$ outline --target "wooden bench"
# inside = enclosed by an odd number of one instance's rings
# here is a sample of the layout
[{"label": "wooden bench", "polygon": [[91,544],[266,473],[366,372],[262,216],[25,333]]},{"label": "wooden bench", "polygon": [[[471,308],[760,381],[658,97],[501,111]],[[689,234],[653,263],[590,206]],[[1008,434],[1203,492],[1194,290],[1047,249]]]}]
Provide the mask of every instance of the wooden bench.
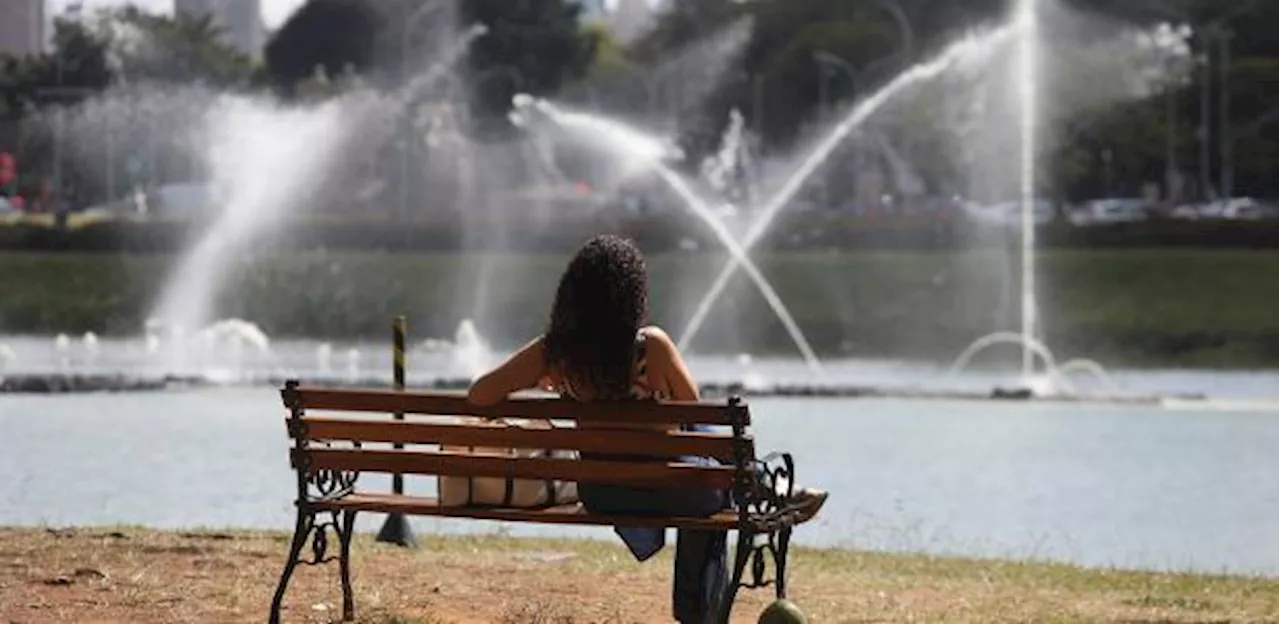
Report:
[{"label": "wooden bench", "polygon": [[[749,429],[750,412],[743,401],[586,403],[544,398],[516,398],[488,407],[474,406],[460,393],[305,387],[289,380],[280,393],[289,412],[286,428],[294,444],[290,454],[297,481],[297,519],[290,552],[271,605],[270,622],[277,623],[288,582],[297,565],[338,561],[343,597],[343,619],[354,618],[349,549],[357,511],[508,521],[592,525],[647,526],[737,531],[738,538],[729,590],[720,606],[720,622],[727,622],[738,589],[774,586],[777,597],[785,598],[787,556],[792,527],[811,518],[822,503],[796,496],[792,489],[794,466],[789,454],[774,454],[758,459]],[[732,507],[707,517],[619,516],[590,514],[579,503],[539,509],[441,506],[435,498],[358,490],[360,473],[494,477],[585,482],[650,487],[695,486],[731,492]],[[562,427],[551,429],[497,428],[428,416],[474,416],[575,421],[588,414],[598,419],[603,412],[620,422],[715,426],[716,432],[670,432]],[[539,457],[499,457],[440,451],[440,446],[573,450],[590,454],[605,454],[611,461]],[[721,460],[719,467],[654,461],[653,457],[708,456]],[[352,413],[422,415],[407,419],[373,418]],[[613,460],[618,453],[647,456],[649,461]],[[338,554],[330,555],[330,533],[337,537]],[[773,561],[773,579],[766,578],[766,556]],[[751,580],[742,580],[747,563],[751,563]]]}]

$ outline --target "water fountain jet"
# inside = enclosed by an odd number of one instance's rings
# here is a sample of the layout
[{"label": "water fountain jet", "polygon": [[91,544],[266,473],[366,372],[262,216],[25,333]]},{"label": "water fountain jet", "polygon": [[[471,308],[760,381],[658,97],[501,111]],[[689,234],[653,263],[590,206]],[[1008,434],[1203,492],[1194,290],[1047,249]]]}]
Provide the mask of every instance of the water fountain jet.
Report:
[{"label": "water fountain jet", "polygon": [[[730,254],[739,262],[784,326],[811,370],[822,371],[821,363],[781,299],[722,222],[682,177],[664,162],[674,154],[661,142],[623,123],[597,115],[565,110],[546,101],[518,95],[514,101],[513,119],[523,127],[532,129],[551,124],[560,128],[578,130],[597,139],[602,146],[619,151],[635,161],[637,165],[651,169],[678,195],[686,207],[708,226]],[[549,124],[530,123],[529,110],[547,120]]]},{"label": "water fountain jet", "polygon": [[[394,119],[405,106],[442,78],[466,51],[471,41],[487,32],[481,24],[465,31],[432,66],[385,99],[370,91],[355,91],[318,104],[290,106],[232,96],[222,96],[206,119],[212,144],[209,155],[213,176],[227,195],[225,203],[198,242],[186,252],[168,280],[152,316],[167,326],[200,327],[208,324],[214,312],[214,298],[237,256],[284,223],[306,204],[308,191],[314,188],[345,143],[371,133],[362,121]],[[392,132],[389,126],[378,130]]]},{"label": "water fountain jet", "polygon": [[7,367],[12,363],[17,361],[18,357],[16,351],[10,346],[4,343],[0,343],[0,371]]},{"label": "water fountain jet", "polygon": [[1037,0],[1019,0],[1015,26],[1018,40],[1017,83],[1019,88],[1020,168],[1021,248],[1021,329],[1023,337],[1022,374],[1028,380],[1035,372],[1031,351],[1026,346],[1035,335],[1036,324],[1035,275],[1035,201],[1036,121],[1038,114],[1038,87],[1037,83],[1039,48]]},{"label": "water fountain jet", "polygon": [[[979,61],[999,49],[1014,33],[1013,27],[1004,26],[983,37],[970,36],[950,46],[933,60],[915,65],[897,76],[885,86],[856,105],[836,126],[826,133],[815,148],[806,155],[802,162],[764,206],[749,229],[741,245],[743,256],[762,238],[777,215],[801,189],[803,185],[827,160],[846,137],[865,122],[869,117],[897,95],[913,86],[934,78],[959,64]],[[679,347],[685,350],[704,322],[714,302],[718,299],[740,264],[739,256],[734,255],[726,264],[702,298],[678,340]]]}]

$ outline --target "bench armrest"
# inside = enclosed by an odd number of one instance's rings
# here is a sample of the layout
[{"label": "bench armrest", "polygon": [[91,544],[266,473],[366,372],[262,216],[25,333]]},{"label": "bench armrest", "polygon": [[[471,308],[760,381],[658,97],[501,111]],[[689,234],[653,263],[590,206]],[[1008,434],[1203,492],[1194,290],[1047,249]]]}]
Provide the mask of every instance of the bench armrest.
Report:
[{"label": "bench armrest", "polygon": [[733,502],[741,521],[752,526],[758,531],[769,531],[794,524],[797,509],[794,485],[794,460],[789,453],[775,452],[750,461],[750,470],[745,474],[739,473],[733,493]]}]

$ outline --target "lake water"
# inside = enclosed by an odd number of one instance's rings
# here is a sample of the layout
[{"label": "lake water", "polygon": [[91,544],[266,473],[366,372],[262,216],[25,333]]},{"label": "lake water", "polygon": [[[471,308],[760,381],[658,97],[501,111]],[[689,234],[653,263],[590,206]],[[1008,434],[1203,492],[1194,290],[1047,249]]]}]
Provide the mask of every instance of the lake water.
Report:
[{"label": "lake water", "polygon": [[[1172,406],[883,399],[756,398],[751,401],[760,449],[793,451],[801,483],[830,490],[833,495],[817,520],[797,530],[798,543],[891,550],[1055,560],[1118,567],[1277,574],[1277,415],[1273,401],[1213,409],[1198,403]],[[72,525],[128,523],[162,527],[255,527],[291,529],[293,485],[288,464],[284,412],[275,391],[265,386],[138,393],[63,395],[0,395],[0,525]],[[464,522],[415,518],[418,532],[507,530],[518,535],[551,534],[611,538],[609,529]],[[409,492],[430,493],[431,478],[407,478]],[[377,530],[382,517],[367,513],[362,529]],[[369,489],[390,488],[387,479],[372,479]],[[1261,387],[1274,392],[1275,372]]]}]

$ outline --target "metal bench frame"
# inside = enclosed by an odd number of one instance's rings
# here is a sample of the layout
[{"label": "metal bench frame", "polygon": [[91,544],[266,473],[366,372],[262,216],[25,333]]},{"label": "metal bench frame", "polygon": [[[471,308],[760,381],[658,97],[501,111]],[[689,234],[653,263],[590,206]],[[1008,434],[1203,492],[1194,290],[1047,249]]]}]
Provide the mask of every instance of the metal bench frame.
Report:
[{"label": "metal bench frame", "polygon": [[[722,407],[732,430],[733,468],[730,510],[737,518],[723,530],[736,530],[738,536],[730,585],[719,606],[719,621],[727,624],[738,590],[773,586],[779,600],[787,596],[786,572],[792,527],[807,520],[804,507],[794,497],[794,461],[789,453],[774,453],[756,459],[752,438],[748,435],[749,411],[738,396],[729,398]],[[351,544],[357,512],[376,508],[338,505],[355,491],[359,471],[310,468],[310,451],[319,450],[307,436],[300,382],[290,379],[280,392],[288,411],[287,428],[295,442],[291,455],[297,486],[296,521],[288,556],[271,604],[269,623],[278,624],[283,600],[291,576],[299,564],[316,565],[338,560],[343,598],[343,618],[350,621],[354,616],[354,599],[351,582]],[[421,514],[492,519],[488,508],[450,508],[448,514]],[[671,528],[690,526],[690,519],[656,517],[647,519]],[[602,524],[599,517],[584,513],[575,521],[555,520],[572,524]],[[538,509],[521,509],[517,521],[537,522]],[[331,554],[330,534],[337,538],[338,554]],[[363,407],[349,406],[352,411],[380,411],[375,406]],[[768,560],[773,561],[773,578],[768,575]],[[751,571],[749,580],[742,579],[749,563]],[[359,450],[361,441],[352,441],[354,447]]]}]

